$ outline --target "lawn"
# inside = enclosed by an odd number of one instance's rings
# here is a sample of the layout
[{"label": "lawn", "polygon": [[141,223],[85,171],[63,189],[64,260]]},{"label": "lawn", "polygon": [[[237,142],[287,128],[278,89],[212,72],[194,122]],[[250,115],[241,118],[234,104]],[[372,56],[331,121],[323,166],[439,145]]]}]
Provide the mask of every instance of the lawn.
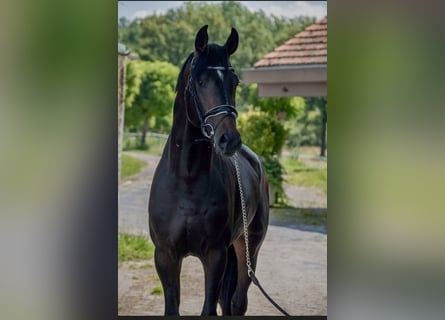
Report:
[{"label": "lawn", "polygon": [[122,163],[121,172],[121,177],[124,178],[128,178],[136,174],[138,174],[147,163],[144,161],[124,154],[121,159]]},{"label": "lawn", "polygon": [[152,242],[147,238],[142,236],[123,233],[119,233],[118,238],[118,262],[129,261],[134,261],[147,260],[153,258],[154,254],[154,246]]},{"label": "lawn", "polygon": [[126,151],[138,152],[147,154],[156,155],[162,155],[163,150],[167,140],[164,138],[147,135],[146,139],[146,143],[143,147],[139,146],[139,137],[135,136],[130,136],[126,135],[124,138],[124,145],[123,150]]},{"label": "lawn", "polygon": [[287,156],[281,158],[280,161],[284,168],[285,174],[285,179],[287,183],[294,185],[310,187],[316,187],[321,189],[325,194],[327,191],[327,168],[322,168],[310,167],[305,164],[294,157]]}]

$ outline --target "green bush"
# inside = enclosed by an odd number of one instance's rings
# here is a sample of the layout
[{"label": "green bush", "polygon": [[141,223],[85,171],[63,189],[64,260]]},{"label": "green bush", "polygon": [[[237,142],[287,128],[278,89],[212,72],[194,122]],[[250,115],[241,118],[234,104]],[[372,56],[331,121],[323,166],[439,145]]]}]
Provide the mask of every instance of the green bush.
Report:
[{"label": "green bush", "polygon": [[252,108],[249,108],[248,112],[241,115],[239,119],[239,130],[244,144],[248,146],[260,156],[271,156],[279,154],[284,144],[286,138],[287,132],[278,119],[262,111],[256,110]]},{"label": "green bush", "polygon": [[241,135],[243,143],[249,147],[259,155],[269,179],[269,183],[275,193],[276,199],[276,204],[282,205],[286,205],[286,197],[283,186],[283,168],[278,160],[278,156],[283,146],[286,139],[287,132],[279,120],[265,112],[253,109],[251,106],[247,112],[241,115],[239,119],[239,131]]},{"label": "green bush", "polygon": [[283,186],[284,179],[283,177],[284,171],[283,167],[276,156],[260,156],[261,161],[267,174],[269,182],[269,186],[275,193],[275,204],[273,205],[286,206],[287,204],[287,200]]}]

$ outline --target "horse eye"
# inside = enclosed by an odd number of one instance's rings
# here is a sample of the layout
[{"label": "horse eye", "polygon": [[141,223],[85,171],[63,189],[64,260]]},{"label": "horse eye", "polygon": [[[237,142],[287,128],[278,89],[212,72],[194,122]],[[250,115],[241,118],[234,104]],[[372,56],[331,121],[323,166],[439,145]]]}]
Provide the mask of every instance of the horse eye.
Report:
[{"label": "horse eye", "polygon": [[198,82],[199,86],[203,87],[204,85],[204,81],[200,80]]}]

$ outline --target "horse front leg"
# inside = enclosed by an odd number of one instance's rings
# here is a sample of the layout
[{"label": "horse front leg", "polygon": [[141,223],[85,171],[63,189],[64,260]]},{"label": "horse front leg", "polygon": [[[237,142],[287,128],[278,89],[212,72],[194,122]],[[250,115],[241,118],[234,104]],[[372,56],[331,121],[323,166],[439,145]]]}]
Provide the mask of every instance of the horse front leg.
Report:
[{"label": "horse front leg", "polygon": [[[232,315],[244,315],[247,310],[248,300],[247,293],[252,281],[248,275],[248,271],[246,263],[246,249],[244,235],[243,235],[234,242],[234,246],[237,259],[238,276],[236,289],[232,297],[231,304],[231,309]],[[257,261],[259,248],[261,246],[263,239],[263,235],[249,234],[249,246],[251,266],[252,269],[255,273]]]},{"label": "horse front leg", "polygon": [[180,275],[182,260],[182,258],[180,258],[171,251],[156,249],[155,250],[155,265],[163,287],[164,294],[165,308],[164,315],[179,315],[180,291]]},{"label": "horse front leg", "polygon": [[221,287],[226,263],[227,259],[227,249],[223,248],[219,249],[211,249],[208,253],[203,262],[204,266],[205,278],[205,299],[204,304],[201,315],[217,315],[216,308],[217,310],[217,304],[219,293]]}]

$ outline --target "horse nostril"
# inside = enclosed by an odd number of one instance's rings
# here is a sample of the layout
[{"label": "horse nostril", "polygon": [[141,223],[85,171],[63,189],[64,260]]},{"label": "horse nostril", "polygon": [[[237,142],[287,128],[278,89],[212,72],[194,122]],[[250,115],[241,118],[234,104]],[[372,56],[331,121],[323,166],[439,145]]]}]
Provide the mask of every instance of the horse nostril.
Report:
[{"label": "horse nostril", "polygon": [[227,134],[223,134],[220,139],[219,142],[219,147],[223,150],[225,149],[229,141]]}]

